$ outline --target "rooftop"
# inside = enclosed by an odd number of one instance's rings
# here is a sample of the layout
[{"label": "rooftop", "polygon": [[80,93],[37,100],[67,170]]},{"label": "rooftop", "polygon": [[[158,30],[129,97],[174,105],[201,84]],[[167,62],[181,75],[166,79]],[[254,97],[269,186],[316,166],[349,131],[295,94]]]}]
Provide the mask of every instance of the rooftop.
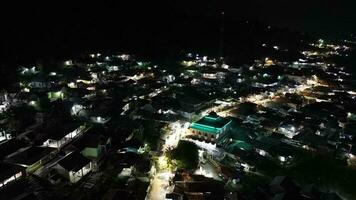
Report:
[{"label": "rooftop", "polygon": [[1,142],[0,145],[0,157],[3,158],[15,152],[21,148],[25,147],[26,145],[26,143],[24,141],[15,139],[14,138],[9,140]]},{"label": "rooftop", "polygon": [[58,140],[62,139],[63,137],[77,129],[80,125],[79,123],[73,122],[65,122],[67,123],[62,123],[61,126],[57,127],[51,127],[51,129],[47,130],[51,132],[48,135],[48,137],[49,139]]},{"label": "rooftop", "polygon": [[0,163],[0,181],[1,181],[5,180],[14,175],[17,174],[17,173],[25,170],[25,168],[20,166],[6,163]]},{"label": "rooftop", "polygon": [[90,160],[86,158],[79,153],[78,152],[74,152],[69,154],[59,161],[58,164],[64,168],[65,169],[69,171],[77,172],[78,171],[88,164],[90,161]]},{"label": "rooftop", "polygon": [[41,147],[33,146],[31,147],[26,149],[22,151],[16,153],[10,156],[10,157],[6,160],[12,163],[14,163],[28,166],[33,164],[45,157],[55,150],[57,150],[55,148],[45,147]]},{"label": "rooftop", "polygon": [[192,123],[191,127],[190,128],[205,132],[213,134],[217,134],[221,129],[231,122],[231,120],[221,117],[220,117],[217,115],[210,114],[207,116],[205,116],[197,121]]}]

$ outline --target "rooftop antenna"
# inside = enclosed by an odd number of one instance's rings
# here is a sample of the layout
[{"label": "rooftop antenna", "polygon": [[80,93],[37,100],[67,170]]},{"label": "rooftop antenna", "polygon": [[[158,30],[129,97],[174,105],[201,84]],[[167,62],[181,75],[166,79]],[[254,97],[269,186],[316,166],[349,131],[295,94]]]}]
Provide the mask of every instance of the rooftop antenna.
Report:
[{"label": "rooftop antenna", "polygon": [[224,29],[225,21],[224,17],[225,13],[223,10],[220,15],[221,15],[220,33],[219,50],[219,58],[220,66],[224,64],[224,50],[223,52],[224,48]]}]

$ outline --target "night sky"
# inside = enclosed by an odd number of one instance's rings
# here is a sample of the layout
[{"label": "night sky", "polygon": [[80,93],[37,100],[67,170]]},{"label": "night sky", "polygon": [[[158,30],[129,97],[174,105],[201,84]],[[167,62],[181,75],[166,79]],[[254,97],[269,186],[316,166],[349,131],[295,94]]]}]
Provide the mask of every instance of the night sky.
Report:
[{"label": "night sky", "polygon": [[[244,17],[252,19],[256,19],[263,22],[282,27],[286,27],[297,31],[306,32],[328,36],[342,36],[356,31],[356,0],[268,0],[250,0],[248,1],[227,1],[218,3],[207,3],[197,4],[193,6],[187,6],[185,11],[191,15],[198,11],[206,15],[209,15],[215,12],[218,7],[223,8],[229,16],[239,18]],[[175,5],[179,7],[179,2]],[[215,2],[213,1],[206,1],[209,2]]]},{"label": "night sky", "polygon": [[[97,3],[75,1],[75,2],[52,1],[42,2],[27,1],[23,2],[14,2],[10,5],[4,5],[0,6],[2,26],[1,49],[11,57],[15,55],[20,57],[28,52],[40,52],[38,57],[50,47],[59,51],[69,51],[78,46],[89,48],[98,44],[108,44],[103,47],[111,48],[110,44],[114,47],[116,38],[125,42],[127,35],[135,35],[148,38],[152,37],[162,29],[175,26],[184,28],[185,24],[175,20],[182,18],[186,19],[197,17],[210,19],[217,19],[221,10],[225,11],[226,18],[230,20],[255,20],[296,31],[311,33],[315,35],[337,37],[348,35],[356,30],[356,0],[277,0],[221,1],[215,0],[197,1],[177,0],[161,2],[157,1],[109,1]],[[178,38],[174,31],[168,32],[172,38]],[[154,29],[154,31],[144,33],[149,29]]]}]

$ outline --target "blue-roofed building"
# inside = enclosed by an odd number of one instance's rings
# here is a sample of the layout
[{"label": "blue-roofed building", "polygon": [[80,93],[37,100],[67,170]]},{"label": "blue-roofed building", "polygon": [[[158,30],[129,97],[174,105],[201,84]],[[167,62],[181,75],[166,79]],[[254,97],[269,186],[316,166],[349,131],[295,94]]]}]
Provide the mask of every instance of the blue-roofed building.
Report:
[{"label": "blue-roofed building", "polygon": [[194,136],[198,137],[198,138],[208,142],[215,142],[215,140],[220,136],[218,135],[224,134],[229,128],[232,120],[218,116],[215,112],[213,112],[208,115],[191,124],[190,128]]}]

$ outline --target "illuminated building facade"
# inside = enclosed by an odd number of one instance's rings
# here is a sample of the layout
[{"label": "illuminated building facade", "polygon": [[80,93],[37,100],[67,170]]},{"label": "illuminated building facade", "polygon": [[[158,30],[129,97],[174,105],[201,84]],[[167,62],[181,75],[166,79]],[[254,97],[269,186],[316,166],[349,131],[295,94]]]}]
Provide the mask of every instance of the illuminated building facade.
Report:
[{"label": "illuminated building facade", "polygon": [[219,116],[215,113],[213,112],[206,116],[205,116],[197,121],[192,123],[190,127],[192,134],[200,139],[201,139],[207,142],[212,142],[214,143],[219,136],[219,135],[223,134],[229,129],[231,122],[231,120]]}]

